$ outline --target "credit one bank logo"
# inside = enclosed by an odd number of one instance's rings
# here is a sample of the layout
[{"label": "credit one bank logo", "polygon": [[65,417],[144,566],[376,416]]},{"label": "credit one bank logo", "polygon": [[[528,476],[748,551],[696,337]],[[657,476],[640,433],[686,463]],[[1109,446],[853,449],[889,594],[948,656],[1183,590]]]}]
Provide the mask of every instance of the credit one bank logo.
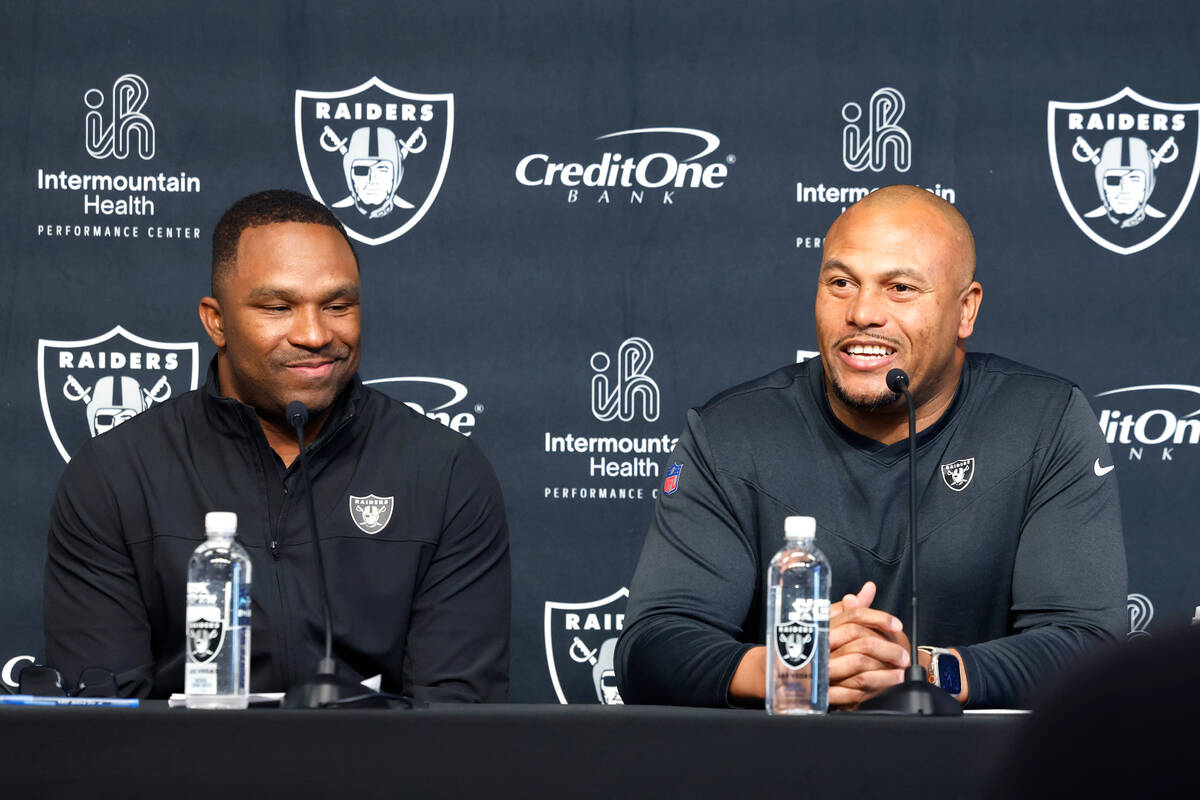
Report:
[{"label": "credit one bank logo", "polygon": [[403,402],[413,410],[465,436],[470,436],[477,422],[477,415],[484,411],[484,405],[475,404],[471,412],[463,402],[468,394],[467,387],[460,382],[445,378],[431,377],[405,376],[373,379],[362,382]]},{"label": "credit one bank logo", "polygon": [[1127,461],[1157,460],[1174,461],[1177,448],[1197,445],[1200,441],[1200,386],[1181,384],[1147,384],[1113,389],[1096,394],[1099,425],[1109,445],[1128,446]]},{"label": "credit one bank logo", "polygon": [[673,205],[678,192],[721,189],[729,175],[729,168],[737,159],[732,153],[720,158],[712,158],[720,146],[720,138],[714,133],[699,129],[672,127],[653,127],[617,131],[601,135],[593,141],[606,143],[604,151],[583,160],[570,160],[546,153],[532,153],[521,158],[515,169],[516,180],[524,186],[552,188],[564,192],[568,204],[583,200],[595,204],[611,204],[618,202],[634,205],[645,204],[648,191],[651,202],[661,205]]}]

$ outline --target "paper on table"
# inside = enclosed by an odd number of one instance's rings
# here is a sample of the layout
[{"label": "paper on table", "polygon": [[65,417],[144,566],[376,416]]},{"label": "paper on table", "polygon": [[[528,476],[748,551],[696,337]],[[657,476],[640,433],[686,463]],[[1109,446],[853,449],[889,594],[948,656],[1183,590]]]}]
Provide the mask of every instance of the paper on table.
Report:
[{"label": "paper on table", "polygon": [[[278,693],[251,693],[248,699],[249,705],[277,704],[282,700],[284,693],[279,691]],[[186,695],[182,693],[173,693],[168,700],[169,708],[186,707]]]},{"label": "paper on table", "polygon": [[[285,693],[279,692],[275,693],[250,693],[248,701],[250,705],[264,705],[277,704],[281,702]],[[381,679],[381,673],[361,681],[362,685],[376,692],[380,691]],[[173,693],[168,700],[168,707],[186,707],[185,694],[179,693]]]}]

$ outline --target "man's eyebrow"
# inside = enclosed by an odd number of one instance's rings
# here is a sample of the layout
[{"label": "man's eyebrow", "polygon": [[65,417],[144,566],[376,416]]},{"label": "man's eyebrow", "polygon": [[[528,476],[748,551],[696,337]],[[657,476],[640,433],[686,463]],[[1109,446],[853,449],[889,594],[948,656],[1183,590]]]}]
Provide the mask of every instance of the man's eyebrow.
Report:
[{"label": "man's eyebrow", "polygon": [[248,297],[253,300],[276,299],[286,301],[294,301],[298,296],[292,291],[284,288],[265,286],[260,286],[251,290]]},{"label": "man's eyebrow", "polygon": [[359,302],[361,293],[359,285],[354,283],[347,283],[334,289],[324,298],[324,302],[339,299],[354,302]]},{"label": "man's eyebrow", "polygon": [[[919,269],[911,267],[896,267],[876,277],[881,281],[889,281],[901,278],[914,280],[926,278],[925,274]],[[843,261],[836,259],[831,259],[822,263],[820,268],[821,272],[840,270],[852,275],[856,274],[855,270]]]},{"label": "man's eyebrow", "polygon": [[[297,302],[302,298],[295,291],[283,287],[261,286],[251,290],[248,297],[252,300],[268,300],[272,299],[287,302]],[[338,299],[356,302],[360,301],[360,288],[357,284],[347,283],[332,289],[319,300],[323,303]]]},{"label": "man's eyebrow", "polygon": [[898,278],[922,279],[926,276],[918,269],[906,267],[899,267],[888,271],[879,277],[880,279],[886,281]]}]

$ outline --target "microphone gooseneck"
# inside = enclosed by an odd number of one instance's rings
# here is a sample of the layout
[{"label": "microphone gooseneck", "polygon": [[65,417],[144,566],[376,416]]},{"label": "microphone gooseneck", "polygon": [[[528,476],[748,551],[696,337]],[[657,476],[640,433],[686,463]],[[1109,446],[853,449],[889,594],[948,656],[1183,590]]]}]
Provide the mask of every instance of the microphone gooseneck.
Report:
[{"label": "microphone gooseneck", "polygon": [[[909,535],[911,578],[911,602],[910,643],[911,668],[918,665],[917,654],[917,624],[918,596],[917,585],[918,573],[916,491],[916,438],[915,405],[909,390],[909,378],[904,370],[895,367],[887,373],[886,382],[889,389],[904,396],[906,400],[908,415],[909,491]],[[920,679],[924,680],[925,675],[921,674]]]},{"label": "microphone gooseneck", "polygon": [[308,423],[309,413],[305,404],[299,400],[289,403],[286,413],[288,421],[296,431],[299,447],[298,457],[307,497],[307,503],[314,554],[321,591],[324,621],[325,639],[324,657],[318,667],[318,673],[334,673],[334,665],[332,658],[332,613],[327,582],[317,528],[315,505],[305,452],[304,426]]},{"label": "microphone gooseneck", "polygon": [[285,695],[282,705],[287,708],[328,708],[339,707],[378,708],[389,707],[394,698],[371,690],[362,685],[338,677],[332,654],[332,610],[317,526],[314,495],[308,470],[305,449],[304,427],[309,419],[308,409],[302,401],[292,401],[286,409],[286,420],[295,429],[299,448],[298,456],[306,494],[311,536],[321,594],[325,636],[324,655],[319,662],[316,675],[312,681],[291,687]]},{"label": "microphone gooseneck", "polygon": [[942,688],[928,684],[926,671],[918,662],[917,610],[918,606],[917,591],[918,568],[917,563],[916,439],[915,404],[909,390],[909,378],[904,370],[896,368],[889,371],[885,379],[888,389],[905,397],[908,411],[909,497],[909,542],[911,577],[911,616],[909,632],[910,650],[910,664],[905,673],[905,681],[892,687],[860,704],[859,710],[866,713],[911,714],[934,716],[962,715],[962,706]]}]

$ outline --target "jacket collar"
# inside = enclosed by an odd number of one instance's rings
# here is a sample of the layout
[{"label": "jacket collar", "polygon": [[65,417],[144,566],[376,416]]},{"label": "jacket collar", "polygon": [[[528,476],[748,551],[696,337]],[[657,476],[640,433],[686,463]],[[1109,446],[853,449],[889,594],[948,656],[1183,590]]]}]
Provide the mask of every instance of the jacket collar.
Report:
[{"label": "jacket collar", "polygon": [[[201,391],[206,415],[215,429],[225,435],[259,437],[266,441],[254,408],[235,399],[221,395],[217,367],[218,356],[214,355],[209,365],[204,386]],[[365,399],[365,388],[359,376],[356,372],[350,382],[334,401],[332,412],[321,431],[309,447],[315,446],[330,434],[357,415]]]}]

